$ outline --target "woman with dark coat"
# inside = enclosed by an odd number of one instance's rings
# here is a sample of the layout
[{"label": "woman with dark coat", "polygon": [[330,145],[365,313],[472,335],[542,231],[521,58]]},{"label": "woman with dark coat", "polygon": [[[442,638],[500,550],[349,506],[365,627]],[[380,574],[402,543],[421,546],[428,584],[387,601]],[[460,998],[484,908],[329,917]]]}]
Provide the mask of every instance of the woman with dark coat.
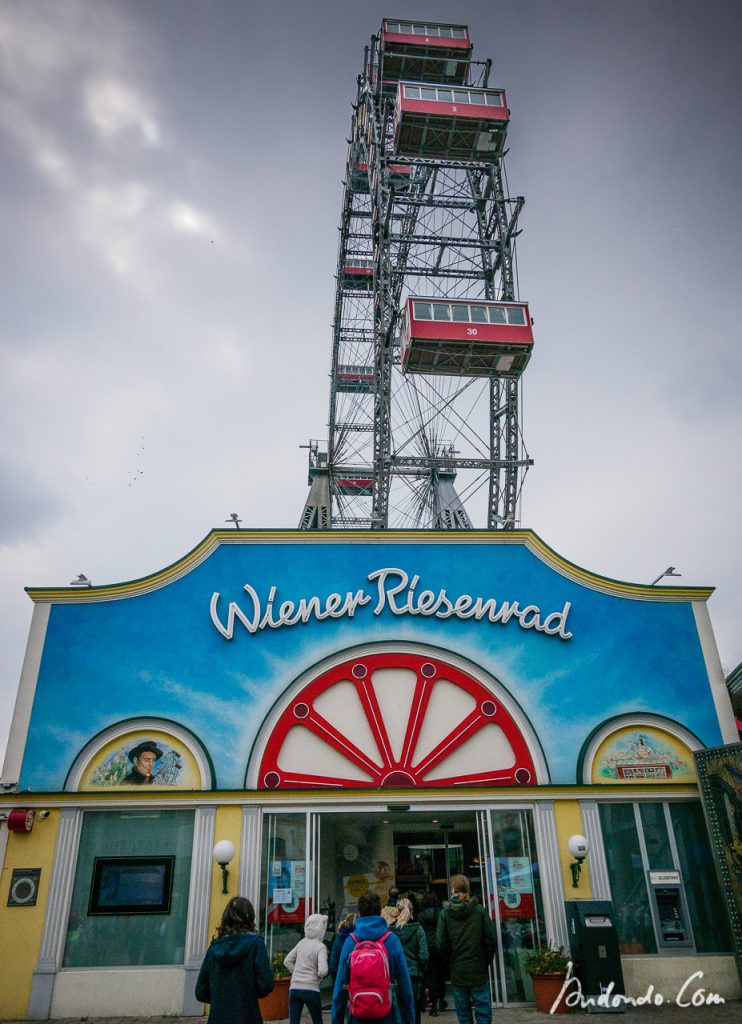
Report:
[{"label": "woman with dark coat", "polygon": [[347,937],[354,931],[356,915],[355,913],[349,913],[345,918],[339,931],[335,937],[332,944],[329,961],[329,973],[334,979],[337,974],[340,958],[343,946]]},{"label": "woman with dark coat", "polygon": [[421,899],[421,909],[417,918],[425,931],[429,953],[429,960],[426,980],[430,1007],[430,1016],[437,1016],[440,1009],[444,1009],[448,1006],[445,997],[446,975],[445,966],[440,955],[436,940],[436,932],[440,910],[440,903],[434,892],[426,892]]},{"label": "woman with dark coat", "polygon": [[425,932],[418,921],[413,920],[413,909],[411,901],[406,898],[398,898],[396,905],[399,912],[392,930],[401,943],[410,976],[413,992],[415,1011],[415,1024],[420,1024],[422,1006],[424,1001],[425,981],[429,955]]},{"label": "woman with dark coat", "polygon": [[197,981],[195,991],[196,998],[210,1005],[208,1024],[263,1024],[258,1001],[271,992],[275,983],[264,941],[256,932],[254,908],[249,900],[236,896],[229,901],[203,962]]}]

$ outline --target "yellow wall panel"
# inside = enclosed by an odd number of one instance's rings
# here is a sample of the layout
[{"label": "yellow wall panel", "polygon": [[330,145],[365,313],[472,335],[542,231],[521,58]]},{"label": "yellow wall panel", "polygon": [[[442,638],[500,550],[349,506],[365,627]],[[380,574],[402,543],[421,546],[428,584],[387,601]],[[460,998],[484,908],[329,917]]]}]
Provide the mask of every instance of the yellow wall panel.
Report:
[{"label": "yellow wall panel", "polygon": [[[36,816],[31,833],[10,833],[0,881],[0,963],[4,964],[5,983],[0,986],[0,1019],[21,1019],[26,1017],[31,988],[33,969],[37,961],[44,922],[59,821],[59,811],[55,809],[45,821]],[[37,905],[25,907],[7,907],[7,900],[14,868],[41,868]]]},{"label": "yellow wall panel", "polygon": [[212,862],[212,878],[209,920],[209,939],[213,936],[214,931],[221,919],[224,909],[231,898],[236,895],[244,895],[238,892],[239,867],[241,854],[240,843],[242,820],[242,808],[238,806],[221,806],[216,809],[215,832],[215,843],[223,839],[229,840],[234,844],[236,852],[233,861],[229,864],[228,895],[223,895],[222,870],[216,862]]},{"label": "yellow wall panel", "polygon": [[568,841],[571,836],[577,834],[584,835],[584,828],[581,816],[579,802],[575,800],[556,800],[555,805],[555,814],[559,853],[564,890],[566,899],[592,899],[592,893],[588,867],[589,857],[583,862],[578,888],[573,888],[571,871],[569,866],[574,860],[567,847]]}]

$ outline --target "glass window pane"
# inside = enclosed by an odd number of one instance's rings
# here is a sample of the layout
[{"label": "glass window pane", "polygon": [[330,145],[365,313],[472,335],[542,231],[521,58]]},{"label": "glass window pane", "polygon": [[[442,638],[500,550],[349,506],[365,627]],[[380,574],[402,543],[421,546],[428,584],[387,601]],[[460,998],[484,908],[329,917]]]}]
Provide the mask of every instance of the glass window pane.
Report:
[{"label": "glass window pane", "polygon": [[[304,937],[304,928],[306,897],[306,816],[302,814],[266,814],[264,818],[260,907],[258,912],[259,928],[265,939],[272,965],[276,967],[282,965],[285,954]],[[276,890],[283,890],[280,897]]]},{"label": "glass window pane", "polygon": [[710,953],[731,952],[732,942],[722,896],[718,886],[711,849],[708,841],[701,803],[671,803],[670,813],[697,953]]},{"label": "glass window pane", "polygon": [[437,91],[438,102],[453,102],[453,93],[451,89],[439,88]]},{"label": "glass window pane", "polygon": [[468,90],[454,90],[454,96],[456,103],[469,103],[469,94]]},{"label": "glass window pane", "polygon": [[502,107],[502,93],[486,93],[486,104],[495,107]]},{"label": "glass window pane", "polygon": [[505,308],[498,306],[489,306],[489,319],[492,324],[506,324]]},{"label": "glass window pane", "polygon": [[666,825],[663,805],[659,803],[643,803],[639,806],[647,853],[648,865],[651,870],[675,870]]},{"label": "glass window pane", "polygon": [[657,953],[657,949],[648,896],[645,874],[632,804],[599,804],[600,816],[605,852],[613,899],[614,914],[621,954]]},{"label": "glass window pane", "polygon": [[455,28],[451,31],[453,31],[453,37],[455,38],[466,39],[465,29],[459,29]]},{"label": "glass window pane", "polygon": [[417,86],[404,86],[405,96],[412,99],[420,99],[420,88]]},{"label": "glass window pane", "polygon": [[421,97],[423,100],[436,101],[436,89],[428,87],[423,87],[421,90]]},{"label": "glass window pane", "polygon": [[[540,883],[540,867],[538,863],[531,810],[509,811],[493,810],[491,815],[496,889],[499,899],[500,921],[500,944],[504,962],[507,999],[515,1002],[534,1001],[531,979],[522,968],[526,951],[547,944]],[[512,908],[514,899],[518,901],[517,909]]]},{"label": "glass window pane", "polygon": [[407,24],[401,23],[399,27],[400,29],[400,34],[412,34],[412,27]]},{"label": "glass window pane", "polygon": [[[193,837],[194,812],[190,810],[134,810],[89,812],[84,814],[63,962],[64,967],[148,966],[183,964]],[[153,914],[118,914],[89,916],[88,911],[95,857],[134,857],[163,855],[174,856],[170,912]]]},{"label": "glass window pane", "polygon": [[471,318],[472,322],[479,323],[487,323],[487,307],[483,306],[471,306],[470,308]]},{"label": "glass window pane", "polygon": [[419,35],[424,36],[429,34],[426,25],[416,24],[413,27],[413,35]]},{"label": "glass window pane", "polygon": [[469,322],[469,311],[467,305],[452,305],[452,317],[455,322]]},{"label": "glass window pane", "polygon": [[420,302],[413,302],[415,319],[422,320],[432,320],[431,306],[430,303]]},{"label": "glass window pane", "polygon": [[526,325],[525,312],[522,307],[508,307],[508,323],[515,325]]},{"label": "glass window pane", "polygon": [[399,29],[398,23],[392,22],[387,22],[386,24],[387,32],[394,34],[398,33]]},{"label": "glass window pane", "polygon": [[435,303],[433,306],[433,310],[434,320],[441,321],[446,321],[450,320],[450,308],[447,304],[439,303]]}]

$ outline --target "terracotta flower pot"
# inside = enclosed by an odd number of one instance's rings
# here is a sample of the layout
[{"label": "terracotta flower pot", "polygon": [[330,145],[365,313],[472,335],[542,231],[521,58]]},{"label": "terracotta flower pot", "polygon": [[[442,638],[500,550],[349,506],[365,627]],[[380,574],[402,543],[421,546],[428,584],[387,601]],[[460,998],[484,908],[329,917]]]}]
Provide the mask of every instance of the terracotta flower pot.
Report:
[{"label": "terracotta flower pot", "polygon": [[[561,973],[533,973],[531,977],[537,1010],[543,1013],[549,1013],[555,1001],[558,997],[562,989],[566,975]],[[562,998],[553,1013],[566,1013],[568,1008],[564,998]]]},{"label": "terracotta flower pot", "polygon": [[274,990],[267,996],[259,1000],[260,1011],[264,1021],[275,1021],[287,1019],[289,1015],[289,991],[290,977],[276,978]]}]

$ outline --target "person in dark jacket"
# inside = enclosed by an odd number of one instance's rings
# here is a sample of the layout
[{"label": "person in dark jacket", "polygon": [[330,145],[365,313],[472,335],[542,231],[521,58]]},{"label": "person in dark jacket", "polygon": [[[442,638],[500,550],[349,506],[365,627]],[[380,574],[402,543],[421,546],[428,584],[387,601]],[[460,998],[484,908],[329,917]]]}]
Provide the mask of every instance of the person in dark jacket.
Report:
[{"label": "person in dark jacket", "polygon": [[496,949],[496,938],[493,924],[486,912],[476,899],[470,896],[468,879],[462,875],[454,875],[451,879],[451,898],[449,904],[441,911],[436,934],[437,943],[444,961],[450,963],[452,989],[459,1024],[472,1024],[472,1008],[477,1024],[492,1024],[492,1010],[488,974]]},{"label": "person in dark jacket", "polygon": [[196,998],[211,1005],[207,1024],[263,1024],[258,1001],[271,992],[275,983],[264,941],[256,932],[254,908],[249,900],[237,895],[229,901],[201,967],[195,989]]},{"label": "person in dark jacket", "polygon": [[437,1016],[440,1010],[445,1010],[448,1005],[445,998],[446,974],[445,966],[441,958],[436,939],[436,933],[440,912],[440,902],[433,891],[425,893],[422,897],[420,905],[421,909],[417,916],[417,920],[424,929],[428,946],[429,960],[426,975],[426,985],[430,1007],[430,1016]]},{"label": "person in dark jacket", "polygon": [[356,913],[349,913],[345,918],[338,933],[335,937],[332,944],[329,961],[329,973],[334,978],[337,974],[341,952],[346,939],[354,931],[356,917]]},{"label": "person in dark jacket", "polygon": [[415,1009],[415,1024],[420,1024],[422,1005],[424,1001],[425,979],[429,957],[427,940],[424,929],[419,922],[413,919],[413,906],[408,898],[397,898],[399,914],[394,925],[394,933],[401,943],[411,980]]},{"label": "person in dark jacket", "polygon": [[[389,931],[382,915],[379,895],[367,889],[358,899],[358,914],[353,935],[348,936],[342,949],[333,994],[331,1024],[344,1024],[348,1002],[348,994],[346,986],[350,979],[350,956],[355,947],[354,936],[359,941],[380,939]],[[398,938],[391,933],[383,940],[388,956],[392,995],[392,1009],[389,1014],[374,1021],[374,1024],[414,1024],[414,1002],[409,973],[403,951]],[[355,1024],[355,1017],[349,1016],[350,1024]]]}]

